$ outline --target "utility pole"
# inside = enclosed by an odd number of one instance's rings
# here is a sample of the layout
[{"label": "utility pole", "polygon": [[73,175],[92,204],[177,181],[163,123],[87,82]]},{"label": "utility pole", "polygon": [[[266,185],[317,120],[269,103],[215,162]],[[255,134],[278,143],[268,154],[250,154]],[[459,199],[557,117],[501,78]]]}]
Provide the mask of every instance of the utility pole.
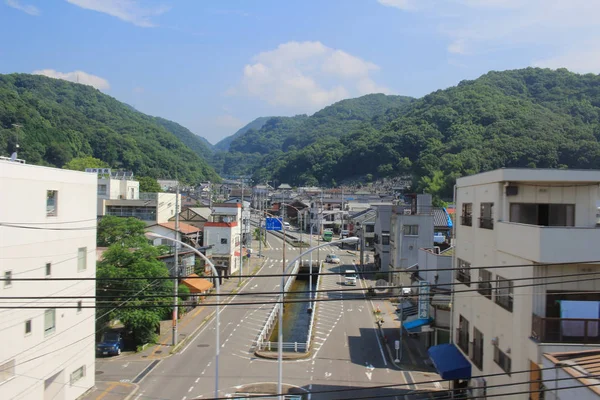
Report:
[{"label": "utility pole", "polygon": [[[178,309],[178,278],[179,280],[178,245],[176,241],[174,244],[174,295],[173,306],[172,345],[173,346],[177,345],[177,338],[178,334],[177,331]],[[176,192],[175,211],[176,215],[175,224],[175,240],[179,241],[178,237],[179,227],[179,186],[177,183]]]},{"label": "utility pole", "polygon": [[364,231],[365,227],[363,222],[360,227],[360,240],[359,244],[360,246],[360,262],[361,270],[364,274]]},{"label": "utility pole", "polygon": [[242,281],[243,257],[242,251],[243,247],[243,238],[244,232],[243,228],[244,222],[244,181],[242,177],[241,196],[241,212],[240,231],[239,258],[240,264],[239,277],[239,281],[240,285]]}]

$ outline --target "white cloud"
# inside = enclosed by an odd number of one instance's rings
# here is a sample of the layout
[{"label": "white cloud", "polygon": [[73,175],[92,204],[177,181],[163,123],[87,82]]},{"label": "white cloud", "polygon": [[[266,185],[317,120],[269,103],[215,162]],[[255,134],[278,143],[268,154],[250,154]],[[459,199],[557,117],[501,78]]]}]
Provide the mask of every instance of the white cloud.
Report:
[{"label": "white cloud", "polygon": [[416,1],[412,0],[377,0],[380,4],[385,6],[397,8],[403,10],[414,10],[417,8],[416,5]]},{"label": "white cloud", "polygon": [[593,73],[600,74],[600,45],[589,43],[589,46],[569,51],[559,55],[545,59],[536,61],[532,64],[537,67],[542,67],[555,69],[560,68],[566,68],[574,72],[583,73]]},{"label": "white cloud", "polygon": [[287,42],[270,51],[261,52],[253,58],[253,63],[244,66],[242,82],[239,89],[228,89],[226,95],[245,94],[259,98],[273,105],[293,108],[297,111],[309,112],[350,96],[379,92],[390,93],[390,90],[375,83],[370,76],[371,72],[379,70],[378,66],[346,52],[328,47],[319,42]]},{"label": "white cloud", "polygon": [[170,8],[166,6],[145,7],[141,6],[137,0],[66,0],[67,2],[85,9],[91,10],[107,14],[140,27],[152,27],[156,26],[151,19],[168,11]]},{"label": "white cloud", "polygon": [[221,115],[216,117],[215,120],[215,124],[220,127],[226,128],[237,129],[243,126],[243,122],[236,117],[229,114],[224,114],[226,115]]},{"label": "white cloud", "polygon": [[22,3],[18,0],[5,0],[6,5],[26,13],[33,16],[38,16],[41,14],[40,10],[36,7],[32,5],[20,4]]},{"label": "white cloud", "polygon": [[45,69],[43,70],[39,70],[33,71],[33,74],[39,75],[43,75],[48,77],[65,80],[95,87],[97,89],[102,90],[106,90],[110,88],[109,82],[105,79],[79,70],[65,73],[61,72],[51,69]]}]

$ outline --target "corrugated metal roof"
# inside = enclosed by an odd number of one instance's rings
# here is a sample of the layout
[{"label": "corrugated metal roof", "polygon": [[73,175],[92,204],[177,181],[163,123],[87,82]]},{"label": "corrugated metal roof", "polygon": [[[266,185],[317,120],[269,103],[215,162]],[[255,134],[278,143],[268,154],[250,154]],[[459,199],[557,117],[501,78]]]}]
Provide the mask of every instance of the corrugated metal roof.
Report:
[{"label": "corrugated metal roof", "polygon": [[437,228],[449,228],[447,215],[442,208],[434,208],[434,227]]}]

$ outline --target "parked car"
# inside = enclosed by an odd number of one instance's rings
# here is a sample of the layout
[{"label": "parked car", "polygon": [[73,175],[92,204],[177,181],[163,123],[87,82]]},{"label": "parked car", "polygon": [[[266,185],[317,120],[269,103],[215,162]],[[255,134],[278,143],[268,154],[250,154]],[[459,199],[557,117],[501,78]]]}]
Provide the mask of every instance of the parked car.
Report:
[{"label": "parked car", "polygon": [[97,345],[96,350],[97,356],[112,355],[120,355],[122,351],[123,347],[123,338],[121,333],[115,332],[106,332],[102,337],[101,341]]},{"label": "parked car", "polygon": [[333,254],[328,254],[326,257],[325,262],[335,264],[340,264],[341,262],[340,258],[337,255]]}]

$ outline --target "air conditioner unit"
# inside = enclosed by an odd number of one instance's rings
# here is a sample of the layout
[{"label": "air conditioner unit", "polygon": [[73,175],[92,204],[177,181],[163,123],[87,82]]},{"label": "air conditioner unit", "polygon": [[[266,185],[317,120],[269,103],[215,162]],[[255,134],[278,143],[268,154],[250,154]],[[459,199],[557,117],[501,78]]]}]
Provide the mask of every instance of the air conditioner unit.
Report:
[{"label": "air conditioner unit", "polygon": [[410,209],[405,209],[403,212],[404,215],[410,215],[412,214]]},{"label": "air conditioner unit", "polygon": [[469,392],[470,398],[477,399],[486,399],[486,383],[485,379],[480,377],[476,377],[471,379],[470,383]]},{"label": "air conditioner unit", "polygon": [[518,186],[514,186],[510,185],[506,187],[506,196],[514,196],[518,195]]}]

